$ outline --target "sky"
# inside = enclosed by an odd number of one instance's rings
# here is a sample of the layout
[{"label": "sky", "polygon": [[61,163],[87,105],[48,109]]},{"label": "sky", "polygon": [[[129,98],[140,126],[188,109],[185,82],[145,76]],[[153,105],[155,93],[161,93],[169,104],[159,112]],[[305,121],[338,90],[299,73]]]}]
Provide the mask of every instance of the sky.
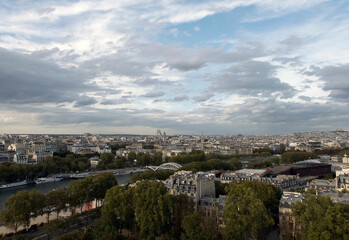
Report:
[{"label": "sky", "polygon": [[327,1],[323,0],[147,0],[0,0],[0,133],[64,134],[89,132],[96,134],[156,134],[157,129],[173,134],[231,135],[239,134],[278,134],[294,132],[342,129],[348,130],[349,124],[349,0]]}]

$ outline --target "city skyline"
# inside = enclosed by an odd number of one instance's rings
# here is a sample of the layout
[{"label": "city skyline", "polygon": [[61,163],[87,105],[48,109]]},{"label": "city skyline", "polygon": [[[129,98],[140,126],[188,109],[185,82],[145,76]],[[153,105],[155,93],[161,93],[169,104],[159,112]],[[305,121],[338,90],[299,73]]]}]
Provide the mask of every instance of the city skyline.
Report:
[{"label": "city skyline", "polygon": [[170,135],[177,134],[213,135],[260,134],[281,134],[295,132],[330,130],[338,128],[348,129],[349,67],[349,46],[346,42],[349,36],[349,3],[342,1],[305,0],[299,1],[224,1],[150,1],[62,1],[6,0],[0,2],[0,72],[0,133],[62,134],[90,132],[96,134],[133,134],[154,135],[158,128]]}]

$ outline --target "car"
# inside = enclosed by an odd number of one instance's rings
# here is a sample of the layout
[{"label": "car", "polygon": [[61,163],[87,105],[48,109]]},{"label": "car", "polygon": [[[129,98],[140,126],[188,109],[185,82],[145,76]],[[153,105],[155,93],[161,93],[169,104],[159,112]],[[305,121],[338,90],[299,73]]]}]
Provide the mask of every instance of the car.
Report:
[{"label": "car", "polygon": [[38,231],[38,227],[37,224],[33,224],[33,226],[32,224],[28,230],[28,232],[34,232]]}]

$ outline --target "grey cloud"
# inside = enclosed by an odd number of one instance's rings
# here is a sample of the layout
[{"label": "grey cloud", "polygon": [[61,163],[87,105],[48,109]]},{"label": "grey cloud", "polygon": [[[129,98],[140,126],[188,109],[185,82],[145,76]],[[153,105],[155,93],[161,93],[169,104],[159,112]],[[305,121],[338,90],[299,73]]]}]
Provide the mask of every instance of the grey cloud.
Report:
[{"label": "grey cloud", "polygon": [[202,93],[201,95],[193,97],[193,99],[197,102],[204,102],[208,100],[214,96],[214,94],[212,93],[204,92],[206,93]]},{"label": "grey cloud", "polygon": [[168,62],[168,66],[172,68],[174,68],[181,71],[187,71],[196,70],[202,68],[205,64],[204,60],[195,58],[188,59],[188,58],[186,59],[179,59],[169,60]]},{"label": "grey cloud", "polygon": [[305,96],[299,96],[299,98],[305,101],[311,101],[311,97]]},{"label": "grey cloud", "polygon": [[132,60],[132,56],[127,55],[132,53],[118,52],[120,53],[105,56],[86,61],[81,64],[80,68],[94,75],[97,75],[105,72],[109,72],[115,75],[122,75],[132,77],[138,77],[151,76],[155,75],[147,69],[155,64],[148,62],[143,62]]},{"label": "grey cloud", "polygon": [[236,93],[240,95],[245,95],[254,96],[260,94],[264,96],[268,96],[273,93],[280,93],[282,98],[287,98],[292,97],[295,93],[295,89],[286,83],[282,83],[278,78],[274,77],[276,67],[267,62],[255,61],[249,61],[231,65],[231,67],[225,70],[219,75],[211,80],[211,89],[216,92]]},{"label": "grey cloud", "polygon": [[209,63],[228,63],[244,61],[250,60],[254,58],[266,55],[264,47],[261,43],[255,42],[248,42],[243,44],[238,45],[234,51],[227,52],[222,49],[205,48],[201,49],[191,49],[183,48],[176,46],[168,46],[160,44],[141,44],[135,45],[140,49],[142,56],[155,58],[159,61],[165,61],[168,67],[174,69],[181,71],[186,71],[197,70],[203,67]]},{"label": "grey cloud", "polygon": [[315,75],[319,76],[320,80],[324,81],[325,85],[323,89],[327,91],[331,91],[329,96],[339,101],[347,102],[349,99],[349,64],[344,64],[342,65],[332,66],[322,67],[324,68],[313,67],[311,71]]},{"label": "grey cloud", "polygon": [[75,70],[69,69],[64,69],[31,56],[13,52],[0,48],[0,101],[3,103],[31,103],[38,102],[42,103],[49,102],[71,102],[78,98],[79,93],[91,90],[98,91],[97,87],[85,85],[88,79],[86,75]]},{"label": "grey cloud", "polygon": [[298,56],[296,57],[281,57],[273,58],[274,61],[277,61],[282,63],[283,64],[290,64],[295,65],[299,64],[301,58]]},{"label": "grey cloud", "polygon": [[40,8],[37,10],[38,14],[42,15],[44,14],[48,14],[56,10],[54,9],[56,8],[50,7],[42,7],[44,8]]},{"label": "grey cloud", "polygon": [[179,95],[181,96],[177,96],[173,98],[166,100],[169,102],[180,102],[185,101],[189,99],[188,96],[184,95]]},{"label": "grey cloud", "polygon": [[173,98],[161,99],[156,99],[153,101],[154,103],[159,102],[179,102],[188,101],[189,99],[189,97],[185,95],[178,95],[180,96],[171,97]]},{"label": "grey cloud", "polygon": [[80,97],[82,98],[78,99],[74,105],[74,107],[80,107],[92,105],[97,103],[97,102],[94,98],[88,97]]},{"label": "grey cloud", "polygon": [[304,41],[300,38],[296,36],[291,36],[281,41],[280,44],[284,45],[285,46],[288,48],[292,48],[299,47],[303,42]]},{"label": "grey cloud", "polygon": [[151,98],[155,98],[164,96],[166,94],[163,92],[149,92],[145,94],[140,96],[140,97]]},{"label": "grey cloud", "polygon": [[130,99],[129,101],[129,96],[123,96],[121,99],[109,100],[102,101],[100,104],[105,105],[116,105],[120,104],[131,103]]},{"label": "grey cloud", "polygon": [[[240,116],[242,118],[249,119],[249,121],[257,123],[257,125],[266,127],[268,132],[272,132],[273,128],[286,129],[289,131],[299,131],[300,128],[307,129],[320,129],[325,125],[332,126],[332,128],[345,125],[348,118],[348,105],[344,106],[333,103],[322,104],[318,103],[307,103],[303,104],[288,102],[281,102],[273,100],[262,101],[254,100],[249,100],[249,101],[240,106],[238,112],[236,112],[232,115],[232,119],[236,120],[236,116]],[[333,116],[337,116],[334,120]]]},{"label": "grey cloud", "polygon": [[137,85],[144,86],[169,86],[174,84],[174,82],[166,80],[161,80],[154,78],[142,78],[134,81]]},{"label": "grey cloud", "polygon": [[46,49],[34,51],[31,55],[32,55],[39,58],[44,58],[50,56],[55,53],[59,52],[59,48],[56,47],[51,49],[50,50]]}]

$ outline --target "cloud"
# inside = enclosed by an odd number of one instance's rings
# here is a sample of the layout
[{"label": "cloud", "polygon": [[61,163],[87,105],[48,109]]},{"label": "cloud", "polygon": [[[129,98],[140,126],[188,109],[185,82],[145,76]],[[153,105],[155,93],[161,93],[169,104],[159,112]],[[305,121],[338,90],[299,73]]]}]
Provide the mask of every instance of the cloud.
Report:
[{"label": "cloud", "polygon": [[269,96],[273,93],[280,93],[282,98],[288,98],[292,97],[296,93],[295,89],[288,84],[282,82],[277,78],[275,76],[276,67],[267,62],[255,61],[249,61],[240,63],[233,64],[227,69],[226,69],[220,74],[211,79],[211,85],[210,90],[211,90],[217,93],[233,93],[241,95],[256,96],[260,95],[263,96]]},{"label": "cloud", "polygon": [[140,78],[142,79],[137,79],[133,82],[136,84],[140,86],[146,87],[151,86],[170,86],[176,83],[166,80],[162,80],[155,78]]},{"label": "cloud", "polygon": [[1,103],[31,103],[62,102],[71,102],[78,98],[79,93],[88,91],[93,89],[98,91],[98,88],[85,84],[88,80],[86,75],[73,69],[65,69],[61,68],[56,65],[40,60],[33,56],[16,53],[4,49],[0,49],[0,99]]},{"label": "cloud", "polygon": [[[189,1],[146,1],[132,0],[124,1],[104,0],[68,1],[22,1],[19,5],[10,0],[2,0],[0,10],[2,21],[0,28],[0,73],[0,108],[3,115],[0,119],[6,126],[17,125],[16,112],[23,119],[29,119],[33,129],[42,126],[59,129],[96,129],[112,130],[165,128],[177,133],[199,133],[203,130],[211,134],[251,132],[251,125],[258,127],[258,131],[266,133],[285,132],[302,129],[306,130],[334,126],[347,126],[349,89],[347,56],[348,20],[345,3],[331,3],[320,5],[323,0],[307,0],[286,2],[274,0],[267,1],[257,0],[235,1],[219,0]],[[318,5],[310,11],[302,11]],[[221,19],[231,19],[229,23]],[[318,67],[309,68],[310,64]]]},{"label": "cloud", "polygon": [[187,71],[196,70],[201,68],[205,65],[205,61],[203,59],[195,58],[196,57],[183,60],[179,59],[168,60],[168,65],[169,67],[177,69],[181,71]]},{"label": "cloud", "polygon": [[180,102],[189,100],[188,96],[186,95],[178,95],[180,96],[176,96],[172,98],[168,99],[167,98],[167,102]]},{"label": "cloud", "polygon": [[30,54],[32,55],[39,58],[45,58],[52,55],[53,54],[57,53],[58,51],[59,53],[59,48],[55,47],[56,48],[49,49],[51,50],[45,49],[34,51]]},{"label": "cloud", "polygon": [[330,97],[338,101],[348,102],[349,98],[349,64],[342,64],[335,66],[327,66],[322,68],[314,67],[310,73],[315,75],[319,77],[324,83],[324,90],[330,91]]},{"label": "cloud", "polygon": [[82,97],[75,102],[74,107],[82,107],[92,105],[97,103],[97,102],[94,98],[85,96],[83,97]]},{"label": "cloud", "polygon": [[42,7],[44,8],[40,8],[36,11],[41,15],[46,14],[52,13],[51,12],[55,11],[55,8],[51,7]]},{"label": "cloud", "polygon": [[154,98],[161,97],[165,95],[165,92],[159,91],[161,92],[154,91],[153,92],[149,92],[145,94],[140,96],[141,97],[150,98]]},{"label": "cloud", "polygon": [[206,93],[201,93],[203,94],[199,95],[192,98],[197,102],[204,102],[208,100],[214,96],[214,94],[212,93],[204,92]]}]

